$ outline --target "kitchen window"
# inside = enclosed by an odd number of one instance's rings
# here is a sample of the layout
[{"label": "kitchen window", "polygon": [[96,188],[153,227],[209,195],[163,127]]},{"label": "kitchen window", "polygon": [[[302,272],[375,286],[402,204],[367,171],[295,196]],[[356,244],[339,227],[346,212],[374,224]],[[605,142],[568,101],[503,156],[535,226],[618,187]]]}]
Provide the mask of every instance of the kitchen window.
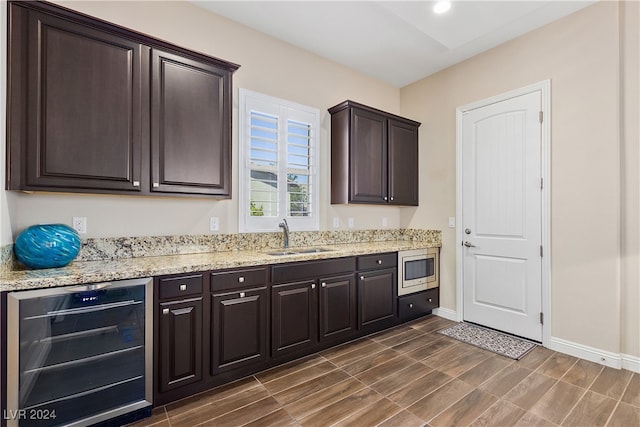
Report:
[{"label": "kitchen window", "polygon": [[239,115],[240,140],[239,150],[239,232],[252,232],[279,231],[278,225],[282,218],[286,218],[292,230],[319,230],[318,146],[319,111],[320,110],[240,88]]}]

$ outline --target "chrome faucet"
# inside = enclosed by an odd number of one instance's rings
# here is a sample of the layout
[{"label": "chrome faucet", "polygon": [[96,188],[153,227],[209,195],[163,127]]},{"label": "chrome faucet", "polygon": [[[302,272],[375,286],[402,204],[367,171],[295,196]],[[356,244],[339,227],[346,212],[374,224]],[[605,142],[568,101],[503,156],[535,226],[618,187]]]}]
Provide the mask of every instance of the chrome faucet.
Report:
[{"label": "chrome faucet", "polygon": [[284,249],[288,249],[289,245],[289,227],[287,221],[283,218],[282,222],[279,225],[280,228],[283,228],[284,236],[283,245],[284,243]]}]

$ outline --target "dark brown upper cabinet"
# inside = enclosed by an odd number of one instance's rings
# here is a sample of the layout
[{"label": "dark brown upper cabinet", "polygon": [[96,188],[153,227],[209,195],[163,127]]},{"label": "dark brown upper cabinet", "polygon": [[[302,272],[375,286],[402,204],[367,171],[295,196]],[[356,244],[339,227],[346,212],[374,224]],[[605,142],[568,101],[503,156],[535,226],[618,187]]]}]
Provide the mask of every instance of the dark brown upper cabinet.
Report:
[{"label": "dark brown upper cabinet", "polygon": [[46,2],[15,2],[9,2],[7,189],[12,190],[158,195],[207,195],[230,197],[231,159],[231,79],[237,65],[188,50]]},{"label": "dark brown upper cabinet", "polygon": [[225,69],[213,64],[154,49],[152,53],[152,136],[151,140],[152,164],[152,192],[205,194],[224,196],[230,196],[231,165],[230,134],[230,125],[231,73]]},{"label": "dark brown upper cabinet", "polygon": [[331,116],[331,204],[359,203],[418,206],[418,130],[420,123],[351,101],[346,101],[329,109]]}]

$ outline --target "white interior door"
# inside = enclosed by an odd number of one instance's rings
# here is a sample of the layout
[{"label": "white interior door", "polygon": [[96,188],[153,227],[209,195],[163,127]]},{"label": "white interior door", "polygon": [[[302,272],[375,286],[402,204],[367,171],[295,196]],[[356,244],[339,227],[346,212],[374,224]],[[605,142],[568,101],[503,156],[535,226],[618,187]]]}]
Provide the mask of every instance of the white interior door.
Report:
[{"label": "white interior door", "polygon": [[541,241],[542,237],[541,196],[541,100],[541,92],[532,92],[471,110],[464,113],[462,119],[462,165],[463,289],[463,319],[537,341],[542,341],[542,288]]}]

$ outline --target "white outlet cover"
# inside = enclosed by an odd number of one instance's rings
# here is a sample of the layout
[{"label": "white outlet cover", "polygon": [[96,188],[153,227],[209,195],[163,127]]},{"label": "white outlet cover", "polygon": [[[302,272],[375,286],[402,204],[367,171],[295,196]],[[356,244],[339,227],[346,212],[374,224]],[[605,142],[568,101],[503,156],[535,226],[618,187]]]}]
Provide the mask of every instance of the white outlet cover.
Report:
[{"label": "white outlet cover", "polygon": [[348,226],[349,228],[353,228],[354,226],[354,221],[353,217],[349,217],[348,220]]},{"label": "white outlet cover", "polygon": [[338,228],[340,224],[339,217],[333,217],[333,228]]},{"label": "white outlet cover", "polygon": [[382,220],[382,225],[383,227],[387,227],[388,225],[388,221],[387,217],[383,217]]},{"label": "white outlet cover", "polygon": [[448,227],[451,228],[455,228],[456,224],[456,218],[454,217],[449,217],[448,220]]},{"label": "white outlet cover", "polygon": [[210,217],[210,231],[219,231],[219,218],[217,217]]},{"label": "white outlet cover", "polygon": [[73,217],[72,220],[72,228],[74,228],[78,233],[79,234],[86,234],[87,232],[87,218],[85,217]]}]

